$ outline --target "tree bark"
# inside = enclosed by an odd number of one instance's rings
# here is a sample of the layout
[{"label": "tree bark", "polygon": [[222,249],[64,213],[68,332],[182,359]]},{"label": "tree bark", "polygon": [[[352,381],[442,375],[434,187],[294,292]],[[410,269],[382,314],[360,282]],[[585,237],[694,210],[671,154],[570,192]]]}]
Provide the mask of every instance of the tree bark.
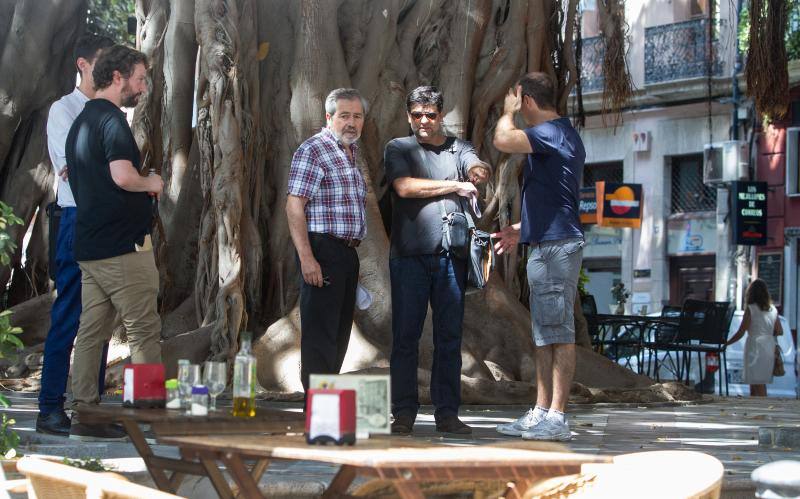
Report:
[{"label": "tree bark", "polygon": [[[172,361],[191,344],[191,356],[231,360],[237,349],[240,330],[256,330],[259,380],[267,388],[285,391],[298,390],[300,326],[297,305],[299,274],[284,210],[289,166],[296,146],[325,126],[324,98],[335,87],[358,87],[370,103],[357,161],[367,181],[367,236],[359,248],[362,284],[373,294],[373,306],[357,312],[344,369],[360,371],[387,367],[391,344],[391,300],[388,268],[389,236],[384,224],[388,186],[384,175],[383,150],[388,140],[409,134],[405,105],[406,94],[420,84],[438,85],[445,94],[445,124],[449,133],[473,141],[480,156],[494,167],[492,178],[480,194],[485,213],[480,228],[493,231],[520,219],[520,156],[506,156],[493,148],[491,138],[507,90],[525,71],[545,71],[557,77],[560,108],[572,89],[576,72],[572,44],[572,28],[577,0],[570,0],[565,7],[553,0],[260,0],[137,0],[138,44],[151,59],[150,90],[135,112],[134,131],[145,158],[144,167],[161,172],[166,185],[160,206],[157,257],[162,279],[161,305],[164,318],[165,359]],[[529,311],[518,301],[528,283],[520,278],[521,256],[515,250],[503,257],[486,290],[468,297],[462,350],[465,402],[530,397],[534,370]],[[0,96],[13,94],[15,105],[0,118],[0,158],[15,157],[2,163],[2,192],[40,193],[19,209],[29,220],[46,199],[49,170],[42,154],[42,107],[69,88],[68,70],[45,95],[23,89],[5,90],[17,81],[0,70]],[[580,349],[578,381],[615,386],[641,386],[647,382],[588,350]],[[426,384],[433,353],[431,323],[427,321],[421,342],[420,379]],[[63,39],[73,40],[79,29],[71,31],[49,10],[44,21]],[[40,139],[24,141],[31,150],[9,146],[22,124]],[[11,26],[30,24],[30,8],[17,1]],[[6,38],[23,47],[34,34],[12,32]],[[82,2],[52,1],[48,5],[71,5],[73,15],[86,7]],[[4,69],[13,49],[3,44]],[[41,253],[41,242],[30,250]]]},{"label": "tree bark", "polygon": [[[0,25],[7,27],[0,36],[0,112],[0,198],[11,206],[25,224],[8,227],[9,236],[17,243],[17,253],[13,256],[11,267],[0,268],[0,289],[6,289],[13,268],[17,275],[11,289],[12,305],[36,295],[50,287],[46,275],[46,258],[47,232],[42,225],[47,221],[42,213],[44,208],[53,198],[53,180],[46,143],[45,126],[50,104],[75,86],[75,68],[71,53],[74,43],[85,24],[86,12],[86,0],[52,0],[37,2],[5,1],[0,8]],[[35,224],[24,270],[22,266],[23,238],[30,225]]]}]

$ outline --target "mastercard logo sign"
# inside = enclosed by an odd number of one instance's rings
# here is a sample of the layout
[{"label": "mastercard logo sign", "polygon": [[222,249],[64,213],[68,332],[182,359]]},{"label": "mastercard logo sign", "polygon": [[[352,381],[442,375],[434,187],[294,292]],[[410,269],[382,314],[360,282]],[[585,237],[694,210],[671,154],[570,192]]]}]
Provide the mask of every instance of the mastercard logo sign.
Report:
[{"label": "mastercard logo sign", "polygon": [[621,186],[612,192],[605,195],[605,201],[607,201],[612,212],[616,215],[625,215],[633,209],[638,209],[640,205],[640,201],[636,197],[632,188],[628,186]]}]

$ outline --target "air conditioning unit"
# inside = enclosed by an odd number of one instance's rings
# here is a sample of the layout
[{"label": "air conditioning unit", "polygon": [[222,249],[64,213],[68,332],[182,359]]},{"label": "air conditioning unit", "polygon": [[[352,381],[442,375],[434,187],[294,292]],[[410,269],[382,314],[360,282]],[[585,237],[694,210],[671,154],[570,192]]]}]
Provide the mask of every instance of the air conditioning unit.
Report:
[{"label": "air conditioning unit", "polygon": [[749,157],[746,141],[725,141],[704,145],[704,155],[703,182],[706,184],[716,184],[735,181],[747,178],[748,172]]}]

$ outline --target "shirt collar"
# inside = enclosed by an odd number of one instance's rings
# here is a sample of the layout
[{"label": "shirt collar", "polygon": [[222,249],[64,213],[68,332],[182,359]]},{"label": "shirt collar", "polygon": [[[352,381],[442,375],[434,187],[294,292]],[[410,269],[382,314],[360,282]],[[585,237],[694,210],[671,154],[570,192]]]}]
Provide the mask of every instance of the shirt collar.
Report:
[{"label": "shirt collar", "polygon": [[78,87],[75,87],[73,94],[81,103],[85,103],[89,101],[91,99],[83,93]]},{"label": "shirt collar", "polygon": [[[340,149],[345,149],[347,146],[338,139],[328,127],[324,127],[322,130],[325,135],[331,140],[337,144]],[[358,146],[355,142],[350,145],[350,150],[355,153],[358,149]]]}]

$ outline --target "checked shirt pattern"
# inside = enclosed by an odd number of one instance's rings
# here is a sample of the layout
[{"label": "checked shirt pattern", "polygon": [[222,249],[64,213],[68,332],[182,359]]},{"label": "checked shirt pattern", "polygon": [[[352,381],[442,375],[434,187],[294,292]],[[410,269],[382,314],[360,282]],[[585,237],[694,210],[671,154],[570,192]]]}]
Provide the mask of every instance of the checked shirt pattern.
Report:
[{"label": "checked shirt pattern", "polygon": [[365,206],[367,187],[362,175],[355,162],[357,148],[354,144],[350,146],[353,153],[352,163],[346,154],[344,147],[328,129],[324,129],[301,144],[293,156],[289,175],[288,194],[308,199],[305,210],[309,232],[326,233],[344,239],[363,239],[366,233]]}]

